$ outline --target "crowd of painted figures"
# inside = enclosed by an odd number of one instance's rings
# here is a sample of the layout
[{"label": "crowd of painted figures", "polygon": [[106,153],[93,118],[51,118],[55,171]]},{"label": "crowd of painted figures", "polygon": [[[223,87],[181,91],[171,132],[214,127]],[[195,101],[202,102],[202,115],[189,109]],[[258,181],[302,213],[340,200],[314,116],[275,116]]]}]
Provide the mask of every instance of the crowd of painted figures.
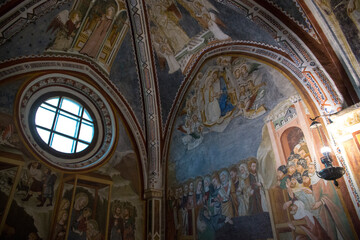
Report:
[{"label": "crowd of painted figures", "polygon": [[110,240],[135,240],[135,219],[137,215],[135,207],[128,202],[121,202],[117,200],[112,204],[112,210],[109,223],[109,229],[108,234]]},{"label": "crowd of painted figures", "polygon": [[57,177],[55,174],[53,174],[49,168],[42,168],[42,165],[38,162],[34,161],[28,165],[26,173],[23,175],[21,183],[18,189],[22,189],[26,190],[26,196],[21,200],[25,202],[28,201],[31,197],[36,196],[39,201],[36,207],[40,207],[44,206],[46,201],[48,200],[47,207],[52,206],[53,199],[54,193],[54,187]]},{"label": "crowd of painted figures", "polygon": [[354,239],[352,233],[351,228],[346,216],[340,199],[332,182],[321,179],[316,175],[316,167],[310,156],[306,143],[303,141],[296,145],[287,160],[287,165],[282,165],[277,168],[277,186],[287,192],[289,201],[285,202],[283,206],[283,210],[288,210],[295,220],[305,220],[305,224],[294,224],[294,222],[289,222],[289,227],[297,233],[297,239],[303,237],[313,239],[342,239]]},{"label": "crowd of painted figures", "polygon": [[[99,240],[104,238],[100,231],[98,223],[95,219],[90,217],[93,215],[92,209],[88,206],[89,202],[89,197],[87,193],[83,192],[80,192],[76,194],[70,220],[70,226],[67,240],[68,239],[86,239]],[[63,198],[60,203],[59,210],[57,215],[55,229],[52,235],[52,239],[57,240],[61,240],[66,238],[66,234],[67,224],[69,213],[70,202],[67,198]]]},{"label": "crowd of painted figures", "polygon": [[214,239],[216,231],[217,231],[226,224],[233,224],[233,218],[240,216],[253,215],[267,211],[264,188],[262,178],[257,172],[257,160],[254,158],[249,158],[227,169],[223,169],[208,175],[189,180],[185,183],[176,187],[168,189],[168,204],[171,224],[175,225],[175,231],[177,236],[184,236],[195,235],[200,239]]},{"label": "crowd of painted figures", "polygon": [[[81,239],[92,240],[101,240],[105,239],[104,231],[101,231],[98,223],[95,219],[93,211],[89,206],[89,198],[86,192],[80,192],[76,194],[70,221],[70,226],[67,240],[68,239],[81,240]],[[122,203],[118,201],[114,201],[112,209],[112,213],[110,216],[109,224],[108,239],[113,240],[135,240],[135,224],[136,210],[129,202]],[[58,240],[65,239],[70,203],[69,199],[63,198],[60,204],[60,207],[57,216],[55,229],[51,239]]]}]

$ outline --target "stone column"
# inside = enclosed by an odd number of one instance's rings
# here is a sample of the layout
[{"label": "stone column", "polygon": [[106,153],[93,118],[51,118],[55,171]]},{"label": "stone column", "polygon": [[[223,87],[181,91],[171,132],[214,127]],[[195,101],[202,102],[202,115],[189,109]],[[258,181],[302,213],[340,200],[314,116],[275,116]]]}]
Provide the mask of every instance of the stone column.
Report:
[{"label": "stone column", "polygon": [[162,198],[163,194],[162,191],[158,190],[150,189],[152,190],[148,190],[145,192],[146,206],[146,224],[147,222],[146,231],[146,239],[149,240],[159,240],[162,238],[161,233],[162,213]]}]

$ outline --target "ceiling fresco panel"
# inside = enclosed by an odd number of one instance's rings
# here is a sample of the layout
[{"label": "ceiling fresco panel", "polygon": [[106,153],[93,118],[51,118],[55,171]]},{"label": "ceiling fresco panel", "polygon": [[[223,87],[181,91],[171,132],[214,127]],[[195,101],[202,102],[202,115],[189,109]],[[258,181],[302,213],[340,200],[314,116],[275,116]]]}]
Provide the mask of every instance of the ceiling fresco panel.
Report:
[{"label": "ceiling fresco panel", "polygon": [[[116,91],[124,96],[134,112],[138,121],[142,127],[144,126],[143,117],[142,100],[140,94],[139,78],[138,78],[134,51],[127,13],[125,2],[112,0],[110,1],[98,0],[94,2],[77,0],[61,4],[54,10],[34,19],[21,31],[6,41],[0,49],[0,60],[4,61],[25,56],[44,55],[55,55],[59,56],[64,55],[84,59],[91,62],[95,62],[114,84]],[[131,89],[134,91],[127,91]]]},{"label": "ceiling fresco panel", "polygon": [[132,41],[130,31],[126,35],[112,66],[110,74],[110,79],[115,85],[119,91],[126,99],[130,105],[142,127],[145,125],[144,120],[142,99],[141,97],[139,80],[137,72],[136,63]]},{"label": "ceiling fresco panel", "polygon": [[183,0],[177,1],[146,1],[148,10],[150,30],[155,57],[155,61],[160,90],[162,114],[163,121],[165,123],[179,87],[184,78],[192,58],[207,46],[212,44],[234,40],[245,40],[265,43],[270,45],[279,46],[270,34],[264,31],[260,26],[253,22],[237,10],[216,1],[196,1],[192,2]]},{"label": "ceiling fresco panel", "polygon": [[49,12],[27,23],[29,24],[23,27],[21,32],[11,36],[12,38],[3,43],[0,49],[0,57],[1,61],[2,61],[28,55],[38,55],[43,53],[44,51],[53,40],[55,35],[48,32],[47,33],[47,29],[53,19],[61,12],[71,7],[70,3],[59,5],[54,11]]}]

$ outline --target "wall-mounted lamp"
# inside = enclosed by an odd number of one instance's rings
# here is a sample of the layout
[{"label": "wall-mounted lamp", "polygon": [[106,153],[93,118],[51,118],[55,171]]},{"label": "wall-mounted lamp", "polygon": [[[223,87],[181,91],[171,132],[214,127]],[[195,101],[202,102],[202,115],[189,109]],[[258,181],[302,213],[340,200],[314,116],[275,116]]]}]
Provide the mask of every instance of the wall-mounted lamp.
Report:
[{"label": "wall-mounted lamp", "polygon": [[330,154],[331,150],[330,147],[326,146],[324,143],[322,135],[319,128],[321,125],[321,123],[315,120],[321,116],[318,116],[314,118],[309,118],[312,122],[310,125],[311,130],[316,128],[318,133],[321,140],[322,145],[321,152],[324,155],[320,158],[321,162],[325,165],[325,168],[318,172],[317,170],[316,174],[321,178],[327,180],[333,180],[336,187],[339,185],[337,181],[337,179],[341,178],[345,173],[345,171],[343,167],[334,167],[332,164],[333,160],[331,158]]}]

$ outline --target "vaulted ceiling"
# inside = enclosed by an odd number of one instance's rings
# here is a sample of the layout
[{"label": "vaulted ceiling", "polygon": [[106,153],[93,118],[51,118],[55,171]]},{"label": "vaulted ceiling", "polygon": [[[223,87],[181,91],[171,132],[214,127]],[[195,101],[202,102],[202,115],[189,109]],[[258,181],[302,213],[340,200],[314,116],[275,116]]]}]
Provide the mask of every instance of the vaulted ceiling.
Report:
[{"label": "vaulted ceiling", "polygon": [[[190,85],[203,61],[210,56],[235,53],[262,60],[269,63],[293,76],[293,83],[310,99],[316,103],[317,110],[330,112],[342,105],[351,105],[359,100],[346,72],[325,33],[316,20],[307,3],[315,1],[294,0],[290,1],[274,0],[235,0],[231,1],[199,0],[144,0],[50,1],[40,0],[34,1],[6,0],[1,2],[0,11],[0,58],[3,70],[10,64],[16,65],[29,61],[38,61],[44,64],[51,61],[68,62],[89,67],[94,76],[105,79],[104,88],[119,106],[120,110],[125,108],[137,134],[147,143],[147,156],[155,160],[161,158],[163,142],[167,140],[173,125],[173,118],[179,110],[179,104]],[[92,40],[105,45],[97,53],[91,53],[97,47],[93,45],[86,50],[86,44],[100,27],[100,19],[112,19],[111,31],[105,36]],[[72,42],[65,46],[59,35],[60,28],[73,31]],[[321,86],[326,89],[326,97],[319,97],[314,93],[318,86],[312,81],[314,76],[322,82]],[[73,18],[72,29],[65,23]],[[4,70],[0,73],[4,76],[10,73]],[[158,167],[154,166],[154,172],[159,171]]]}]

